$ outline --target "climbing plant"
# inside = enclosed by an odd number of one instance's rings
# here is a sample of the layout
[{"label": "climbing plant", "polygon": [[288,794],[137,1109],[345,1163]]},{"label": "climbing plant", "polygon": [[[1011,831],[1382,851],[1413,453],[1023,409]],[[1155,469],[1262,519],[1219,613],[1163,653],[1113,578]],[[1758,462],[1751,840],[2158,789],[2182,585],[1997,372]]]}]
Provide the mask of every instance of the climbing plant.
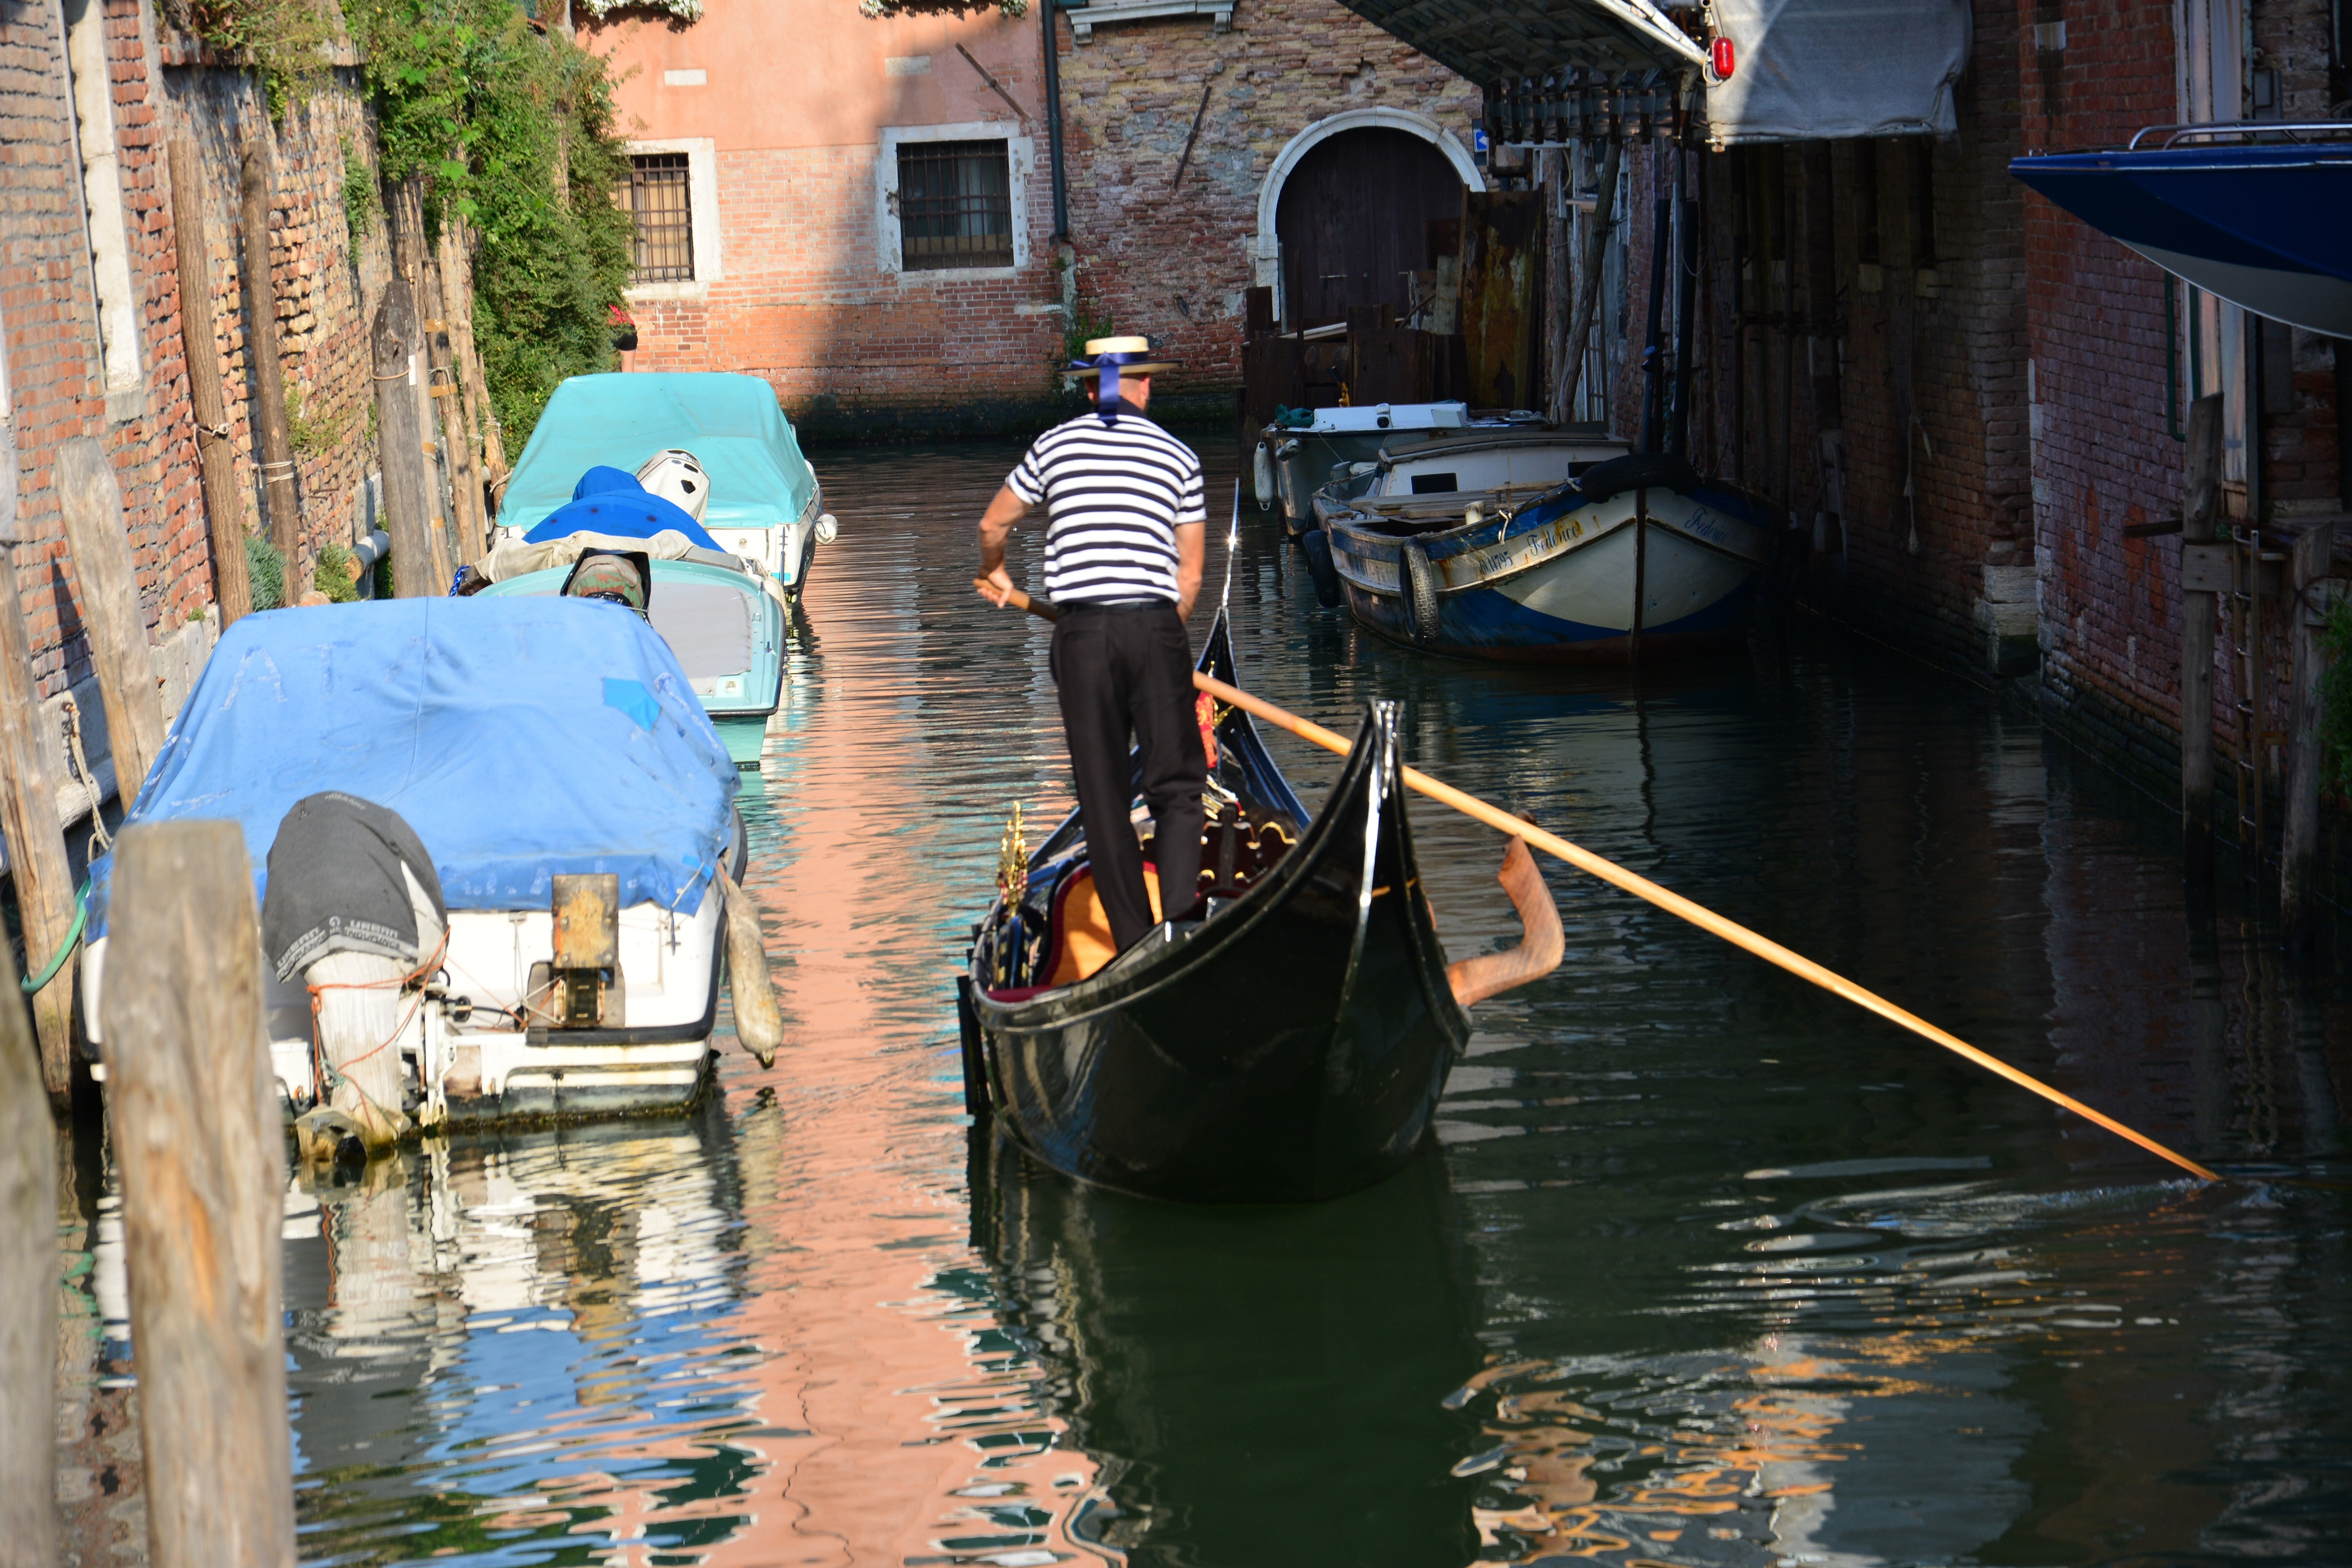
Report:
[{"label": "climbing plant", "polygon": [[342,35],[331,7],[320,0],[164,0],[165,16],[177,26],[197,37],[223,57],[248,60],[261,79],[272,121],[282,121],[287,109],[305,98],[325,78],[330,67],[324,48]]},{"label": "climbing plant", "polygon": [[363,46],[366,85],[377,114],[381,175],[393,185],[423,175],[428,226],[460,218],[479,239],[474,264],[475,331],[492,402],[510,451],[520,449],[557,384],[566,376],[615,368],[609,318],[629,279],[635,220],[612,197],[629,173],[605,63],[556,30],[541,34],[510,0],[343,0],[346,16]]},{"label": "climbing plant", "polygon": [[[869,19],[905,16],[965,15],[989,9],[992,0],[859,0],[859,11]],[[1006,17],[1018,17],[1027,15],[1028,0],[992,0],[995,6]]]}]

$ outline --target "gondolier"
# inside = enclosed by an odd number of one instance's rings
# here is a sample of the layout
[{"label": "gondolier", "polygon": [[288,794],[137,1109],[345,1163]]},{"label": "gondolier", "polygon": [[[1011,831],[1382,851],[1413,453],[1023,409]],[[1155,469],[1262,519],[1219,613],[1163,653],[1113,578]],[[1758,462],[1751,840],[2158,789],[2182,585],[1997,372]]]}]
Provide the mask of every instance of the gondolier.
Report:
[{"label": "gondolier", "polygon": [[1205,526],[1202,465],[1192,450],[1146,416],[1153,373],[1173,365],[1155,356],[1142,336],[1092,339],[1072,374],[1095,380],[1096,409],[1040,436],[1008,479],[979,523],[982,590],[1001,608],[1016,589],[1003,564],[1011,531],[1040,502],[1048,509],[1045,593],[1058,608],[1050,657],[1097,888],[1115,943],[1124,952],[1155,926],[1139,841],[1128,826],[1132,794],[1138,789],[1153,815],[1160,911],[1170,921],[1196,915],[1206,763],[1191,682],[1192,658],[1185,626],[1202,579]]}]

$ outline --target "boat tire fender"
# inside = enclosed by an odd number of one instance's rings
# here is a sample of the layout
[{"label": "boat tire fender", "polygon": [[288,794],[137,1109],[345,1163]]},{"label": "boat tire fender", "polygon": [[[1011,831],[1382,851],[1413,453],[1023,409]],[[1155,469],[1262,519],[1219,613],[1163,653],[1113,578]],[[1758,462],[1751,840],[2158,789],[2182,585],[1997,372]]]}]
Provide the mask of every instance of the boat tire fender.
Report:
[{"label": "boat tire fender", "polygon": [[1407,629],[1415,647],[1427,647],[1436,640],[1440,618],[1436,574],[1422,544],[1416,541],[1407,541],[1400,552]]},{"label": "boat tire fender", "polygon": [[1703,482],[1696,469],[1680,456],[1665,453],[1633,453],[1594,465],[1577,479],[1576,485],[1588,501],[1596,503],[1628,491],[1647,489],[1668,489],[1687,495]]},{"label": "boat tire fender", "polygon": [[1318,528],[1302,535],[1300,542],[1318,603],[1326,608],[1338,608],[1343,602],[1342,591],[1332,556],[1328,533]]},{"label": "boat tire fender", "polygon": [[1274,463],[1266,443],[1263,440],[1255,447],[1253,471],[1255,499],[1261,512],[1272,510],[1278,498],[1276,478]]}]

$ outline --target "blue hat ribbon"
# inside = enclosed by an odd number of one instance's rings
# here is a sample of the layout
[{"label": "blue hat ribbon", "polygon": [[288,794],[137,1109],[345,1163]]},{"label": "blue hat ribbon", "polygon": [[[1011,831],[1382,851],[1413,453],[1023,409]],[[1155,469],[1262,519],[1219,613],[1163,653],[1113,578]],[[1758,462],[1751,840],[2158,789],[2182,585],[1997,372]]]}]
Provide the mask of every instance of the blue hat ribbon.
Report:
[{"label": "blue hat ribbon", "polygon": [[1097,415],[1106,426],[1115,425],[1120,400],[1120,365],[1150,362],[1153,351],[1103,352],[1092,360],[1078,359],[1071,362],[1071,370],[1077,372],[1100,372],[1096,401]]}]

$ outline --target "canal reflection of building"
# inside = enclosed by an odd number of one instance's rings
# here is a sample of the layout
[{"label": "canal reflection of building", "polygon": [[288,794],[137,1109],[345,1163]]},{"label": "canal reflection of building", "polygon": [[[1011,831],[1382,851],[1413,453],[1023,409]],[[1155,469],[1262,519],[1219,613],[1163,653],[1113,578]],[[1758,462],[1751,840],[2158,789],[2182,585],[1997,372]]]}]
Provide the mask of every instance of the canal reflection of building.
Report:
[{"label": "canal reflection of building", "polygon": [[1443,1405],[1449,1368],[1474,1363],[1469,1280],[1443,1159],[1433,1149],[1392,1179],[1360,1194],[1311,1206],[1211,1207],[1155,1204],[1076,1184],[1030,1161],[1003,1138],[976,1135],[972,1175],[974,1244],[994,1270],[1004,1327],[1038,1362],[1045,1405],[1069,1424],[1069,1442],[1100,1466],[1097,1503],[1071,1534],[1147,1563],[1463,1563],[1474,1548],[1465,1488],[1448,1476],[1473,1426]]}]

